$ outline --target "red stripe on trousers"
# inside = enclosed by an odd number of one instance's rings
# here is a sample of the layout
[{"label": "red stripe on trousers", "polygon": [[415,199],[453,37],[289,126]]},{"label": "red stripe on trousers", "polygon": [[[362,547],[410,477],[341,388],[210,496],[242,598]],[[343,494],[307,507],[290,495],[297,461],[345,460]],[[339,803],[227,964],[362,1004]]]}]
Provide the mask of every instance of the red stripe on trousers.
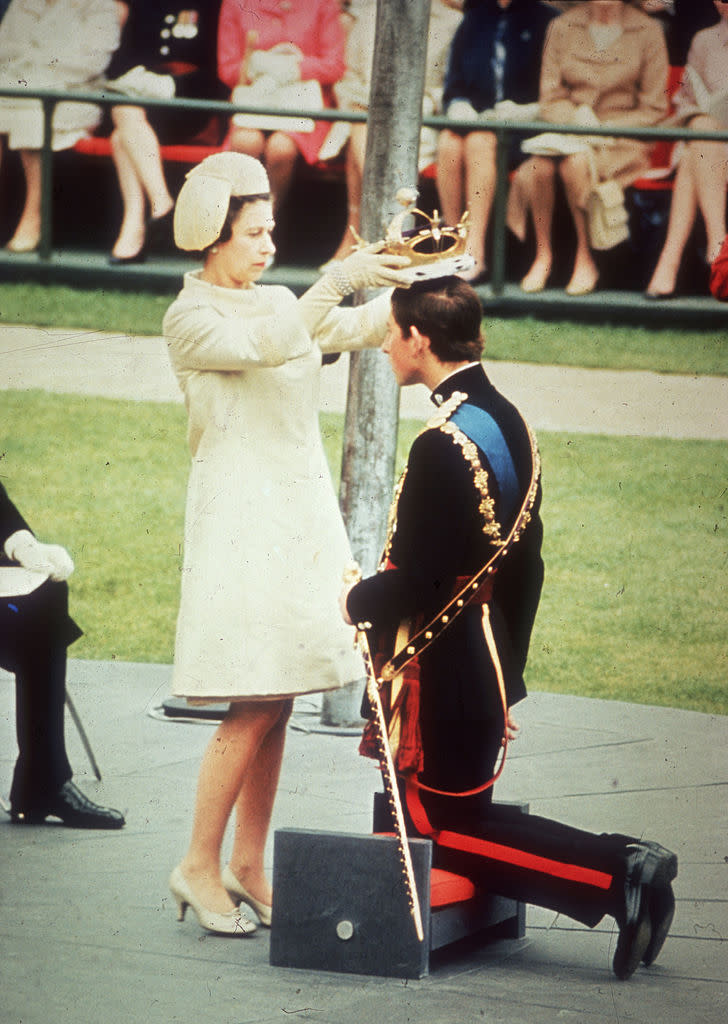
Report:
[{"label": "red stripe on trousers", "polygon": [[558,861],[473,837],[450,832],[442,831],[437,835],[437,844],[485,857],[566,880],[588,885],[607,891],[612,883],[612,876],[604,872]]}]

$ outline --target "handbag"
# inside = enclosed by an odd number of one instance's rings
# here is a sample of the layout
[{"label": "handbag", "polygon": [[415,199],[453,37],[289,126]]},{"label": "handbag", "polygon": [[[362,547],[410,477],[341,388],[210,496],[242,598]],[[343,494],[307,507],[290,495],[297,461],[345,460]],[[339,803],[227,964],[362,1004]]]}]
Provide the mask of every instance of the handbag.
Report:
[{"label": "handbag", "polygon": [[593,185],[587,200],[586,212],[587,224],[591,247],[596,250],[609,250],[629,238],[628,213],[626,209],[624,191],[614,179]]},{"label": "handbag", "polygon": [[[268,76],[264,76],[249,85],[238,85],[232,90],[231,100],[234,105],[271,109],[270,108],[314,110],[324,110],[323,94],[319,82],[313,79],[279,86]],[[232,119],[234,126],[269,131],[281,131],[305,133],[313,132],[315,125],[311,118],[295,116],[251,113],[246,111],[234,114]]]},{"label": "handbag", "polygon": [[587,198],[586,209],[587,228],[591,247],[596,250],[609,250],[629,238],[629,218],[625,203],[624,191],[617,181],[611,179],[599,183],[593,153],[590,149],[590,164],[592,179],[591,189]]}]

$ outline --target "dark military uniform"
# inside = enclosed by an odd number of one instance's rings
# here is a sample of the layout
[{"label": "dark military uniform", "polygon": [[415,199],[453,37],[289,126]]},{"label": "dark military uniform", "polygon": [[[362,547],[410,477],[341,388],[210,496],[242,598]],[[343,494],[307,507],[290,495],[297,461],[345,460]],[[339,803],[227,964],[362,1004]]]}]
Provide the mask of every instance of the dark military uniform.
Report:
[{"label": "dark military uniform", "polygon": [[[414,442],[393,510],[386,555],[393,567],[359,583],[349,594],[347,605],[352,621],[372,623],[371,636],[391,644],[393,627],[410,616],[433,617],[450,601],[459,579],[473,575],[500,549],[530,491],[530,514],[518,540],[508,546],[495,575],[488,609],[497,655],[493,658],[484,631],[481,605],[468,606],[419,657],[420,725],[423,761],[418,781],[449,794],[478,788],[493,777],[504,731],[504,714],[497,676],[501,672],[509,708],[526,696],[523,676],[542,580],[539,462],[535,442],[516,408],[494,388],[478,363],[447,377],[432,396],[441,411]],[[618,916],[624,903],[627,845],[636,840],[618,835],[598,836],[531,815],[523,816],[491,802],[492,788],[467,797],[437,794],[410,784],[406,788],[406,804],[416,823],[414,832],[434,837],[434,864],[470,877],[494,892],[562,912],[593,927],[606,912]],[[505,493],[506,477],[453,421],[463,404],[488,412],[508,450],[517,500]]]}]

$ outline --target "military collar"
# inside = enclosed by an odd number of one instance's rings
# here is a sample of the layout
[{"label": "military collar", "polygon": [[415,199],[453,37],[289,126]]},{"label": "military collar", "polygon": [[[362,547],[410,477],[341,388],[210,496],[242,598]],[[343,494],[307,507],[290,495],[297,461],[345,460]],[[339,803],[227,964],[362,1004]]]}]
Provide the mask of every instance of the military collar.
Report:
[{"label": "military collar", "polygon": [[467,392],[471,389],[468,385],[469,381],[482,383],[485,375],[482,363],[475,361],[451,373],[442,380],[430,396],[432,402],[439,407],[452,396],[455,391]]}]

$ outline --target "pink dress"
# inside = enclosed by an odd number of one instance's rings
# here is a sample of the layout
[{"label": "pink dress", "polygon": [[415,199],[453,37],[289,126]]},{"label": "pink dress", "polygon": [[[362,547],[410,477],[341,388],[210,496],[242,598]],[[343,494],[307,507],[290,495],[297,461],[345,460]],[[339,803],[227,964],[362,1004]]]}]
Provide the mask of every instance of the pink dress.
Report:
[{"label": "pink dress", "polygon": [[[247,32],[254,31],[258,36],[255,48],[264,51],[282,43],[292,43],[305,54],[300,64],[301,80],[318,80],[326,97],[331,97],[331,86],[341,78],[345,69],[345,36],[341,21],[341,10],[337,0],[258,0],[251,4],[242,4],[237,0],[222,0],[218,33],[218,73],[221,80],[232,89],[238,84],[241,62],[246,51]],[[314,164],[331,125],[327,122],[317,122],[311,133],[289,132],[308,164]]]}]

